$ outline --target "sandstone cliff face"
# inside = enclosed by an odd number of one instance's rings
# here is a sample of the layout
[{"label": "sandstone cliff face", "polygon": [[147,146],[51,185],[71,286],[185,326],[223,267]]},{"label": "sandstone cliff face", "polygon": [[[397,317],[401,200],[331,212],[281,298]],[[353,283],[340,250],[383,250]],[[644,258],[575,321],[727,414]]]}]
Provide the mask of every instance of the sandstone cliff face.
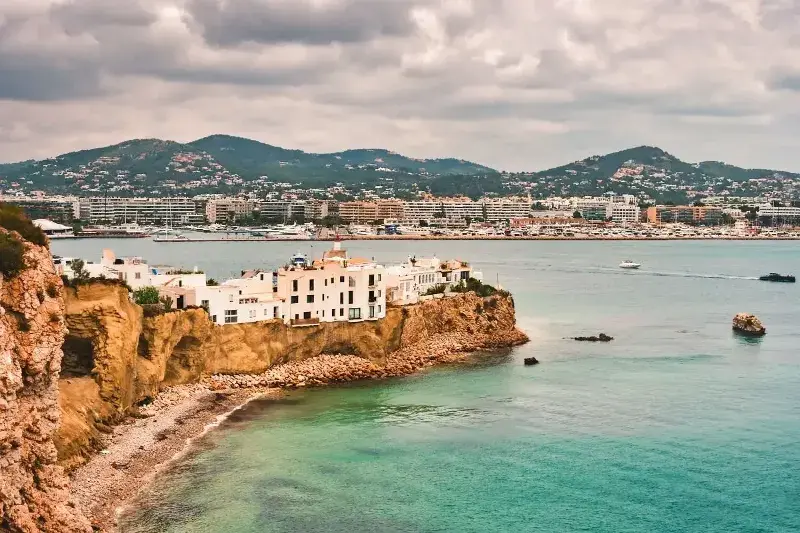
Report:
[{"label": "sandstone cliff face", "polygon": [[[59,456],[64,466],[78,466],[98,440],[98,426],[114,421],[140,402],[152,398],[165,386],[196,382],[210,374],[261,374],[277,364],[302,361],[324,354],[340,354],[360,357],[379,367],[392,367],[391,355],[402,350],[432,342],[440,352],[451,347],[458,351],[519,344],[527,339],[515,326],[513,299],[502,296],[482,298],[471,293],[427,302],[404,308],[389,308],[385,319],[376,322],[344,323],[325,323],[315,327],[287,327],[281,321],[215,326],[203,309],[194,309],[143,318],[141,308],[131,303],[125,288],[114,285],[94,284],[66,291],[66,320],[69,331],[65,351],[73,373],[61,383],[61,405],[65,422],[57,438]],[[386,375],[402,375],[401,369]],[[94,388],[87,380],[97,382]]]},{"label": "sandstone cliff face", "polygon": [[64,308],[61,296],[61,281],[55,273],[47,248],[25,243],[25,269],[13,278],[0,280],[0,530],[26,532],[68,532],[91,531],[88,522],[69,502],[68,481],[61,467],[56,464],[57,455],[52,438],[59,423],[59,411],[57,402],[58,384],[65,328],[63,320]]}]

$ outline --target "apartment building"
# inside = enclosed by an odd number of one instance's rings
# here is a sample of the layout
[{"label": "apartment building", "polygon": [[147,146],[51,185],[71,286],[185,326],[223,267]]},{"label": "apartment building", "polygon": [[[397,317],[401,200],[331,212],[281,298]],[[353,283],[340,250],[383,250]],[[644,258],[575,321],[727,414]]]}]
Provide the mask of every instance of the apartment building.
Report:
[{"label": "apartment building", "polygon": [[649,223],[668,223],[705,224],[720,224],[724,213],[720,207],[694,206],[653,206],[646,209],[645,218]]},{"label": "apartment building", "polygon": [[206,218],[209,223],[224,223],[231,222],[243,217],[247,217],[252,215],[254,211],[259,209],[259,202],[251,199],[233,198],[214,198],[207,201],[205,207],[205,212]]},{"label": "apartment building", "polygon": [[372,202],[356,201],[354,202],[343,202],[339,204],[339,216],[343,221],[351,223],[367,223],[372,222],[378,219],[378,205]]},{"label": "apartment building", "polygon": [[639,223],[641,211],[638,206],[623,202],[611,202],[606,207],[605,218],[619,224],[632,224]]},{"label": "apartment building", "polygon": [[93,224],[102,223],[110,223],[115,224],[127,222],[137,222],[141,224],[187,224],[204,223],[205,213],[198,212],[196,202],[191,198],[180,197],[160,198],[87,197],[79,199],[80,218]]},{"label": "apartment building", "polygon": [[77,197],[45,197],[41,195],[27,197],[13,196],[0,196],[0,202],[20,207],[31,220],[44,219],[63,224],[70,224],[71,222],[80,218],[80,203]]},{"label": "apartment building", "polygon": [[337,241],[332,250],[324,254],[322,259],[311,262],[296,261],[290,266],[279,269],[277,273],[277,293],[284,301],[286,322],[295,326],[313,326],[323,322],[355,322],[385,318],[386,313],[386,269],[370,259],[350,258]]},{"label": "apartment building", "polygon": [[307,220],[307,209],[305,201],[295,200],[272,200],[261,202],[260,207],[261,219],[269,221],[283,223],[300,220]]}]

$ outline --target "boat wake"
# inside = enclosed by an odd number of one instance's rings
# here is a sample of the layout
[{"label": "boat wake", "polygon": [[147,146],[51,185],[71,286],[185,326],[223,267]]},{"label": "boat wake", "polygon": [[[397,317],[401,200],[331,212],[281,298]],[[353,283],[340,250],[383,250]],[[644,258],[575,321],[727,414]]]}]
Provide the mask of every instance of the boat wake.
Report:
[{"label": "boat wake", "polygon": [[695,278],[708,279],[742,280],[757,281],[760,279],[756,276],[740,276],[721,274],[715,274],[684,272],[666,271],[655,271],[636,269],[626,269],[603,267],[587,268],[583,269],[571,268],[559,268],[555,267],[549,268],[538,268],[535,270],[546,270],[570,273],[579,273],[584,274],[593,272],[597,273],[618,275],[625,276],[644,276],[667,277]]}]

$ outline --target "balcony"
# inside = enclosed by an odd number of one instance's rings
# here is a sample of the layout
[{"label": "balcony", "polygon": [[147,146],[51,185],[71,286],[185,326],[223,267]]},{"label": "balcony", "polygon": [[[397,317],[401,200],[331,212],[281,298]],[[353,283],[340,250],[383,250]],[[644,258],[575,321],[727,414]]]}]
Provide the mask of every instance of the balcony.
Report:
[{"label": "balcony", "polygon": [[306,319],[291,319],[290,323],[292,327],[310,327],[319,326],[320,322],[319,318],[310,318]]}]

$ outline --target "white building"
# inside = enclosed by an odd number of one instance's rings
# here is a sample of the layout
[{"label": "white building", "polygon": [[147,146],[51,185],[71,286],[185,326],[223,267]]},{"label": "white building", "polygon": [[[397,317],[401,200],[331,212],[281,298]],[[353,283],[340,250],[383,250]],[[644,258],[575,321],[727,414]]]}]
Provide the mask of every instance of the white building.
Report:
[{"label": "white building", "polygon": [[618,202],[612,202],[607,205],[606,210],[606,218],[611,220],[612,222],[622,224],[629,224],[638,223],[640,220],[641,211],[639,207],[628,203]]},{"label": "white building", "polygon": [[245,274],[242,278],[228,280],[219,286],[195,285],[177,285],[173,284],[159,288],[160,294],[169,296],[177,309],[193,306],[205,308],[213,322],[218,325],[259,322],[263,321],[284,319],[284,302],[276,295],[272,272],[253,271]]},{"label": "white building", "polygon": [[370,260],[358,258],[349,258],[346,251],[341,248],[341,243],[335,242],[333,250],[325,252],[322,259],[311,263],[299,261],[290,266],[279,269],[277,273],[277,294],[285,303],[286,322],[296,326],[312,326],[324,322],[355,322],[385,318],[386,312],[386,268]]},{"label": "white building", "polygon": [[161,224],[169,222],[173,224],[188,223],[202,223],[205,217],[203,213],[199,213],[197,209],[198,204],[191,198],[180,197],[164,198],[139,198],[105,197],[85,197],[79,200],[81,217],[93,224],[98,223],[112,223],[137,222],[141,224]]},{"label": "white building", "polygon": [[386,268],[387,278],[388,301],[395,304],[404,305],[415,303],[431,289],[445,284],[454,285],[473,277],[480,279],[483,275],[475,272],[467,263],[459,261],[447,261],[443,262],[435,257],[432,258],[409,258],[406,262]]}]

